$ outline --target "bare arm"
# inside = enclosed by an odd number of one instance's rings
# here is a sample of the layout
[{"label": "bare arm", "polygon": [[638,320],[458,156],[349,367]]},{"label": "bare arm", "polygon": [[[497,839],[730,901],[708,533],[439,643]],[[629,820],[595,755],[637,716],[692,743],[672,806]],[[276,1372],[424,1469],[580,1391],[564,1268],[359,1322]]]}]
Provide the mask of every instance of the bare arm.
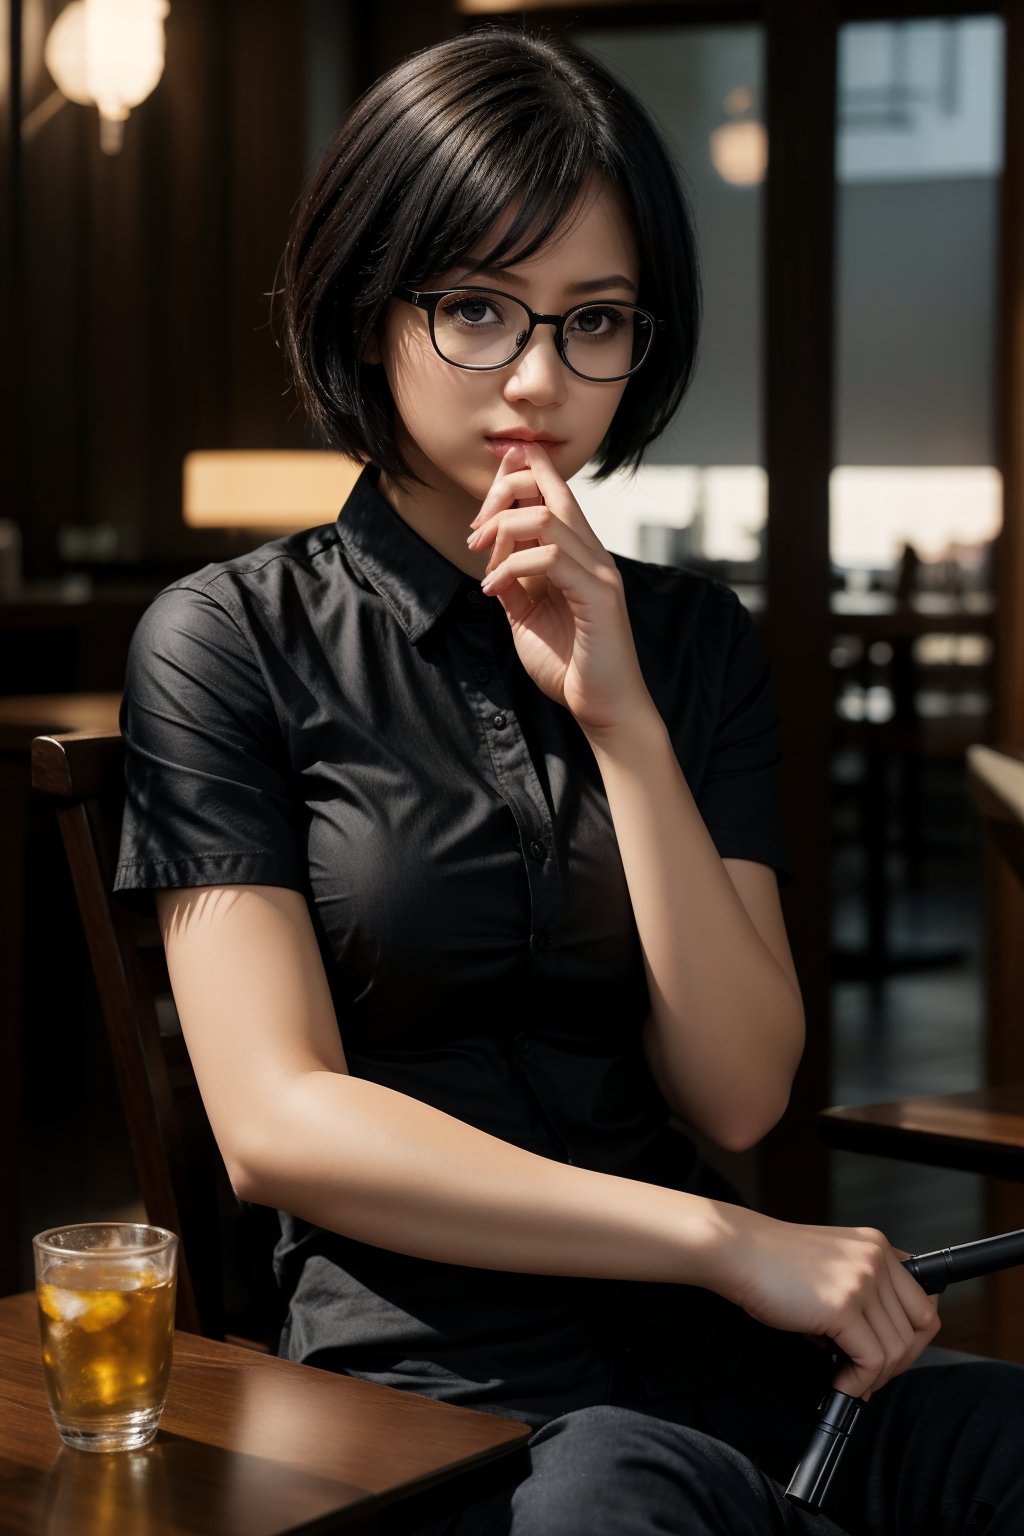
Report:
[{"label": "bare arm", "polygon": [[234,1187],[243,1198],[287,1210],[327,1229],[403,1253],[473,1267],[709,1284],[715,1201],[570,1165],[518,1148],[408,1095],[348,1074],[327,981],[304,898],[285,888],[241,885],[158,892],[157,905],[179,1017],[207,1111]]},{"label": "bare arm", "polygon": [[522,1150],[406,1095],[348,1074],[326,977],[304,898],[280,887],[237,885],[157,892],[157,908],[182,1027],[215,1136],[238,1194],[381,1248],[464,1266],[537,1273],[693,1283],[717,1291],[772,1327],[831,1336],[850,1357],[835,1384],[856,1394],[878,1386],[912,1362],[939,1328],[933,1305],[898,1262],[898,1253],[877,1230],[788,1225],[742,1207],[554,1161]]},{"label": "bare arm", "polygon": [[803,1007],[780,910],[774,871],[747,860],[722,860],[695,804],[660,715],[653,706],[626,730],[587,733],[601,772],[641,940],[651,1002],[642,1037],[647,1060],[666,1101],[680,1117],[728,1150],[743,1150],[761,1138],[782,1115],[805,1042]]}]

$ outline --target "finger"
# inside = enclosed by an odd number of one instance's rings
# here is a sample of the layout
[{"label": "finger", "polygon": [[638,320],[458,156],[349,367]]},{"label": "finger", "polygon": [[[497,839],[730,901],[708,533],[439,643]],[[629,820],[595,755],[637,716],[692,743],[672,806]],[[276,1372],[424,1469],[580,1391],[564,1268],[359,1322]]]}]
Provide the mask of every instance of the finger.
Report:
[{"label": "finger", "polygon": [[885,1351],[885,1364],[875,1381],[870,1385],[875,1391],[905,1368],[916,1335],[904,1315],[901,1324],[897,1323],[881,1298],[865,1308],[864,1316]]},{"label": "finger", "polygon": [[520,508],[502,511],[482,527],[474,537],[471,547],[477,552],[494,543],[486,572],[494,571],[512,554],[522,548],[557,545],[595,575],[600,564],[608,565],[607,552],[602,548],[600,561],[573,529],[569,527],[543,506],[536,508]]},{"label": "finger", "polygon": [[529,465],[534,474],[544,503],[571,527],[594,548],[603,548],[565,481],[558,472],[543,444],[539,442],[529,442],[524,445],[528,456]]},{"label": "finger", "polygon": [[572,607],[585,611],[603,603],[611,590],[608,569],[602,565],[591,571],[555,543],[515,551],[486,577],[482,589],[486,595],[498,595],[511,583],[535,576],[545,576],[551,584],[560,590]]},{"label": "finger", "polygon": [[917,1338],[923,1319],[916,1313],[910,1316],[895,1288],[894,1277],[890,1269],[887,1285],[883,1276],[879,1281],[879,1299],[890,1321],[902,1340],[905,1353],[911,1350]]},{"label": "finger", "polygon": [[503,489],[507,480],[515,473],[526,474],[530,485],[535,487],[535,480],[528,468],[525,453],[521,444],[513,444],[506,451],[499,462],[491,483],[479,508],[470,526],[476,527],[496,504],[500,504]]},{"label": "finger", "polygon": [[479,528],[498,511],[517,505],[543,504],[543,498],[538,495],[536,480],[532,470],[526,469],[501,472],[496,476],[471,524],[470,528]]},{"label": "finger", "polygon": [[847,1395],[860,1398],[873,1389],[877,1380],[884,1368],[885,1360],[884,1348],[863,1315],[859,1314],[832,1337],[846,1359],[833,1378],[832,1386]]},{"label": "finger", "polygon": [[889,1255],[889,1270],[894,1290],[914,1329],[929,1328],[935,1310],[932,1299],[906,1269]]}]

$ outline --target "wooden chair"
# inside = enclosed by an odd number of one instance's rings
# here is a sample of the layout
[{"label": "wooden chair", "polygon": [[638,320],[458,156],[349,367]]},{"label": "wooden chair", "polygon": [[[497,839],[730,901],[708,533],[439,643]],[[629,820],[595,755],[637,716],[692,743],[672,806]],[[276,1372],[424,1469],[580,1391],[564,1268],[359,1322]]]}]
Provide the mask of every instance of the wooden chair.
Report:
[{"label": "wooden chair", "polygon": [[111,896],[124,802],[123,743],[118,731],[37,736],[31,744],[32,787],[52,798],[65,847],[110,1046],[141,1193],[149,1220],[180,1235],[177,1325],[189,1331],[269,1350],[275,1348],[282,1312],[272,1276],[272,1250],[279,1233],[276,1212],[240,1203],[232,1190],[203,1107],[171,995],[157,920],[135,916]]},{"label": "wooden chair", "polygon": [[[1024,1082],[953,1094],[916,1096],[882,1103],[827,1108],[818,1114],[818,1130],[824,1142],[831,1147],[1024,1181]],[[996,749],[974,744],[967,749],[968,778],[974,800],[992,842],[1024,885],[1024,749]]]}]

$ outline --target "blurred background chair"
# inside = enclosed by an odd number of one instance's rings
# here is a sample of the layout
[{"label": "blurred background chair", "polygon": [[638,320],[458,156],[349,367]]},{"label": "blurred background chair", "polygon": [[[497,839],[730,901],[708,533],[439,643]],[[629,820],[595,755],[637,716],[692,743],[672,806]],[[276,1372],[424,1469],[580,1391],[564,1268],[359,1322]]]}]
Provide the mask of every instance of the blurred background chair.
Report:
[{"label": "blurred background chair", "polygon": [[[998,1083],[962,1093],[916,1095],[884,1102],[832,1107],[819,1112],[817,1124],[822,1140],[832,1148],[983,1174],[990,1178],[1024,1182],[1024,1082]],[[986,835],[1018,879],[1024,885],[1024,748],[995,749],[974,743],[967,750],[968,779],[974,803],[982,819]],[[1014,998],[1010,1017],[993,1019],[993,1031],[1020,1029],[1023,998]]]},{"label": "blurred background chair", "polygon": [[833,787],[838,815],[834,847],[853,846],[863,855],[862,902],[866,919],[864,948],[834,948],[832,970],[835,977],[870,979],[878,992],[888,976],[964,964],[966,945],[939,942],[920,934],[910,944],[897,942],[893,932],[891,854],[898,854],[904,887],[919,896],[926,880],[926,854],[941,851],[941,833],[927,824],[929,809],[926,778],[931,764],[958,770],[970,745],[991,735],[994,690],[993,645],[994,608],[987,592],[959,589],[953,577],[933,586],[924,585],[923,564],[909,542],[886,584],[861,593],[833,594],[834,765]]},{"label": "blurred background chair", "polygon": [[136,916],[114,900],[111,893],[124,806],[123,747],[119,731],[36,736],[31,753],[33,787],[51,799],[63,840],[113,1060],[121,1103],[147,1220],[177,1232],[181,1240],[177,1324],[185,1330],[274,1350],[282,1315],[271,1270],[272,1248],[279,1234],[276,1212],[240,1203],[230,1185],[201,1100],[171,994],[157,920]]}]

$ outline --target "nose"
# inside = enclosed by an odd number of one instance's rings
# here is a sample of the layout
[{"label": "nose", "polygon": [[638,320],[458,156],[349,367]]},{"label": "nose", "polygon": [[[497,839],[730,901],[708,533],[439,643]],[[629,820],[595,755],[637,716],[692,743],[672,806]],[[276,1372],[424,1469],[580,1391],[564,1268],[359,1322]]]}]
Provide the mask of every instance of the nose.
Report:
[{"label": "nose", "polygon": [[526,347],[509,365],[509,372],[504,384],[503,392],[507,400],[529,400],[539,406],[561,405],[567,399],[569,371],[563,363],[556,346],[554,326],[539,323]]}]

